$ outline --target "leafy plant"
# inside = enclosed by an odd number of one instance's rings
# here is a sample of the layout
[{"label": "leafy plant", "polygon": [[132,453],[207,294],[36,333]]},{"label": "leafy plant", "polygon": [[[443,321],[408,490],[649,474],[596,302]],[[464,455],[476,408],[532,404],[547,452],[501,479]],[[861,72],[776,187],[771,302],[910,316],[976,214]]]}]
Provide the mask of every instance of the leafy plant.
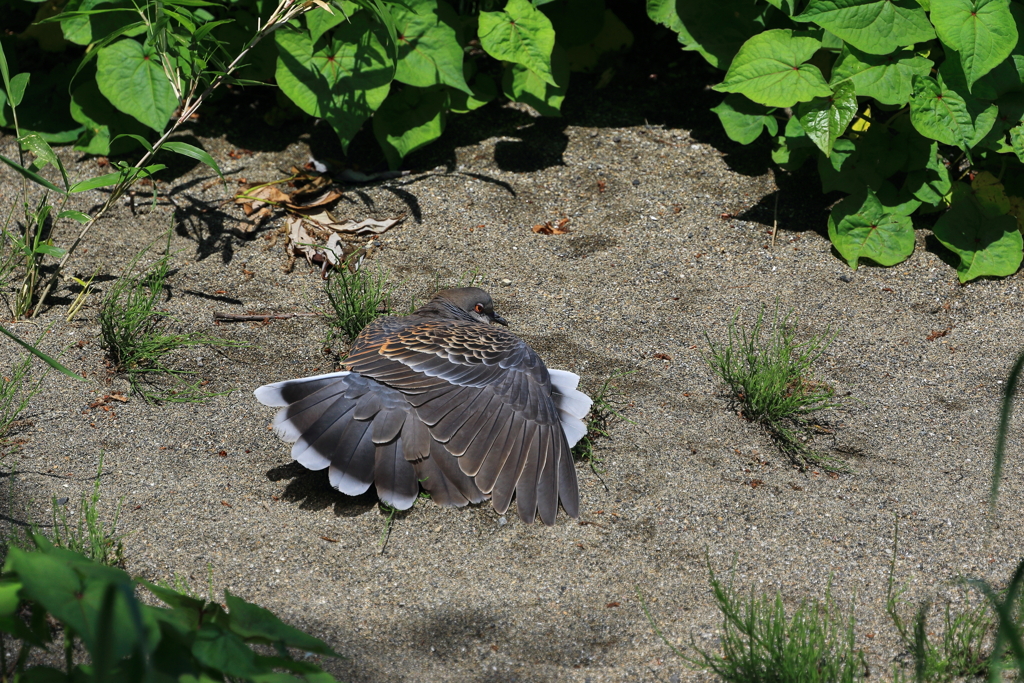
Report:
[{"label": "leafy plant", "polygon": [[750,331],[738,325],[738,309],[728,326],[728,342],[720,348],[704,333],[711,352],[705,359],[726,384],[747,418],[759,423],[767,430],[781,450],[795,460],[836,470],[846,469],[841,461],[817,452],[809,444],[809,426],[807,416],[818,411],[837,407],[832,387],[807,379],[806,373],[828,348],[836,336],[829,331],[821,336],[815,335],[802,342],[796,340],[797,319],[791,311],[781,317],[777,303],[769,330],[764,329],[765,305],[761,307],[757,318]]},{"label": "leafy plant", "polygon": [[[102,301],[99,314],[102,343],[117,370],[126,374],[133,390],[149,400],[188,402],[206,399],[219,394],[203,391],[201,381],[187,382],[183,378],[194,373],[185,370],[170,368],[164,362],[164,357],[177,350],[201,346],[238,347],[245,344],[199,333],[182,334],[169,332],[168,327],[173,318],[169,312],[156,308],[163,294],[171,256],[169,251],[155,261],[149,269],[139,274],[132,273],[139,259],[150,250],[147,246],[130,263],[121,277],[111,288]],[[155,375],[167,375],[177,380],[170,389],[149,390]]]},{"label": "leafy plant", "polygon": [[124,566],[122,535],[116,531],[120,515],[123,499],[118,501],[109,528],[99,517],[100,490],[104,456],[101,452],[92,493],[88,497],[84,492],[80,498],[77,523],[73,524],[69,522],[67,508],[55,496],[52,500],[52,524],[54,545],[80,554],[89,559],[109,566]]},{"label": "leafy plant", "polygon": [[1024,8],[1007,0],[895,0],[763,0],[752,2],[729,0],[712,5],[649,0],[648,16],[676,32],[685,50],[695,50],[726,75],[715,89],[728,94],[715,109],[729,138],[748,145],[767,131],[773,144],[772,159],[782,171],[792,171],[809,161],[816,163],[824,192],[840,190],[849,196],[832,209],[827,225],[833,246],[854,271],[862,259],[889,266],[907,259],[914,250],[914,218],[941,211],[932,229],[937,239],[959,258],[958,280],[1014,274],[1024,258],[1022,234],[1024,195],[1024,49],[1019,41],[1024,21]]},{"label": "leafy plant", "polygon": [[692,645],[695,656],[688,655],[671,643],[663,634],[640,595],[641,604],[653,630],[674,653],[695,668],[710,670],[727,683],[790,682],[810,683],[817,681],[824,683],[850,682],[865,677],[867,670],[863,653],[855,648],[855,620],[852,614],[844,618],[827,589],[824,601],[803,601],[788,617],[780,592],[772,598],[766,596],[756,597],[753,593],[745,600],[729,585],[724,585],[709,566],[710,582],[717,605],[723,616],[721,654]]},{"label": "leafy plant", "polygon": [[377,317],[388,314],[389,300],[393,287],[386,285],[387,275],[385,271],[378,269],[372,272],[354,255],[330,271],[324,285],[324,289],[333,313],[329,312],[325,315],[325,321],[332,330],[330,339],[344,335],[349,342],[353,341],[364,328]]},{"label": "leafy plant", "polygon": [[[77,681],[150,680],[211,681],[219,680],[256,681],[312,681],[323,683],[336,680],[306,658],[292,659],[289,648],[328,657],[339,656],[323,642],[284,623],[267,610],[224,591],[226,609],[216,602],[193,598],[172,589],[129,577],[123,570],[101,565],[79,554],[54,546],[39,534],[32,536],[36,549],[31,552],[11,547],[0,578],[0,635],[0,670],[6,681],[13,674],[15,680]],[[53,643],[50,620],[56,620],[63,640],[64,670],[33,663],[33,649],[45,650]],[[145,605],[136,592],[144,587],[165,606]],[[253,649],[252,645],[271,646],[273,655],[264,647]],[[7,652],[12,638],[16,648]]]},{"label": "leafy plant", "polygon": [[628,420],[619,412],[623,405],[618,393],[618,389],[612,382],[617,379],[628,375],[636,371],[615,372],[604,380],[599,388],[591,398],[593,402],[587,421],[587,432],[573,448],[572,452],[574,459],[587,463],[595,474],[604,474],[603,458],[597,456],[594,450],[594,441],[600,438],[611,438],[611,424],[616,420]]}]

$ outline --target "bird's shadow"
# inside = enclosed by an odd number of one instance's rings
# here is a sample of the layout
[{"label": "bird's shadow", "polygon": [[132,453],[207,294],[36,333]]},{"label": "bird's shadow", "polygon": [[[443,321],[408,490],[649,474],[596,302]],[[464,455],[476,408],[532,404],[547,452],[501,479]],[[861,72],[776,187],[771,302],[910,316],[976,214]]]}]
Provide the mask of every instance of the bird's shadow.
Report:
[{"label": "bird's shadow", "polygon": [[339,492],[330,485],[327,470],[313,471],[306,468],[298,462],[291,462],[274,467],[267,471],[266,476],[271,481],[289,480],[281,496],[284,501],[298,504],[299,509],[319,511],[333,506],[335,515],[341,517],[356,517],[374,509],[379,502],[375,491],[372,487],[359,496],[350,496]]}]

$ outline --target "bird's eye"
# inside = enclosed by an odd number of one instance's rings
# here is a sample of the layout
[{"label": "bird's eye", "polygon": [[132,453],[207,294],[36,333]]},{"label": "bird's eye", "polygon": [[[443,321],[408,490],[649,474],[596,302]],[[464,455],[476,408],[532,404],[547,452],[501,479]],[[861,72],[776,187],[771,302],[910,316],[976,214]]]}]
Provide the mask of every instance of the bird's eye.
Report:
[{"label": "bird's eye", "polygon": [[482,314],[484,311],[484,307],[480,304],[476,304],[473,310],[479,314]]}]

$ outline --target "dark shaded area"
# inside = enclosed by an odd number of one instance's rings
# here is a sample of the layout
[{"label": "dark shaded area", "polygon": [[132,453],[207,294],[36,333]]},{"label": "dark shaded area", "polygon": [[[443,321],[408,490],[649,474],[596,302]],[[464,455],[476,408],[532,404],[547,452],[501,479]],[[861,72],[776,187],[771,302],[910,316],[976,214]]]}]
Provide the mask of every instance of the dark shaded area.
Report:
[{"label": "dark shaded area", "polygon": [[281,496],[286,501],[299,504],[299,508],[305,510],[321,510],[333,506],[336,516],[352,517],[364,514],[377,505],[379,500],[373,487],[360,496],[348,496],[339,492],[330,485],[327,470],[317,471],[309,470],[299,463],[295,461],[272,468],[265,475],[271,481],[290,480]]}]

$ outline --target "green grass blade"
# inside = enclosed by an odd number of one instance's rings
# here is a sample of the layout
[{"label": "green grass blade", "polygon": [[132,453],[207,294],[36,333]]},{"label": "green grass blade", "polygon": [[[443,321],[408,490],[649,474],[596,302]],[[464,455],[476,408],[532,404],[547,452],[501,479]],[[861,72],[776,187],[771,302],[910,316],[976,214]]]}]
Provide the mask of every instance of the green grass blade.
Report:
[{"label": "green grass blade", "polygon": [[68,376],[80,381],[86,381],[83,377],[63,365],[48,355],[33,346],[22,340],[0,324],[0,333],[4,334],[55,369]]}]

